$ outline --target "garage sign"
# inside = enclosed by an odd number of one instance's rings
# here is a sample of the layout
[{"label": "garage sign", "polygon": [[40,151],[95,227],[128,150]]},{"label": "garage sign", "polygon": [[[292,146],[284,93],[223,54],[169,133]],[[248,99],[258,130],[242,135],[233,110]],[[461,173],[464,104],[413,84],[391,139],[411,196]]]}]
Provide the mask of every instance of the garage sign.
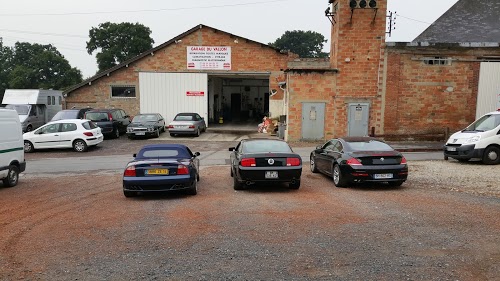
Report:
[{"label": "garage sign", "polygon": [[231,70],[231,47],[225,46],[187,46],[187,69],[200,70]]},{"label": "garage sign", "polygon": [[202,91],[187,91],[186,94],[186,96],[204,96],[204,92]]}]

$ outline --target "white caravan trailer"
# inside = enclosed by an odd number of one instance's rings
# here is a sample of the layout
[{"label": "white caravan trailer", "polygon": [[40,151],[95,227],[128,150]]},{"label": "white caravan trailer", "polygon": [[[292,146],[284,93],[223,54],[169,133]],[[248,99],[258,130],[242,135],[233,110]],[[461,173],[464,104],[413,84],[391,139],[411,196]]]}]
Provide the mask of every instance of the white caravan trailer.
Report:
[{"label": "white caravan trailer", "polygon": [[31,131],[50,121],[54,115],[62,109],[63,96],[62,91],[52,90],[30,89],[6,89],[2,103],[5,104],[7,109],[13,109],[17,111],[22,127],[23,132]]}]

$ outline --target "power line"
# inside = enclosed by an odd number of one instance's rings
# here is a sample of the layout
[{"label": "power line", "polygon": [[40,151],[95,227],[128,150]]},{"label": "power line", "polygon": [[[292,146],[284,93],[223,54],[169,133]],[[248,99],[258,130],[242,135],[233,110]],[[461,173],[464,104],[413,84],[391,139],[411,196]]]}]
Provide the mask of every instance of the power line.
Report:
[{"label": "power line", "polygon": [[75,45],[69,45],[53,42],[41,40],[36,40],[28,38],[11,36],[0,36],[2,38],[4,38],[14,40],[24,40],[24,42],[30,42],[40,44],[43,42],[43,44],[50,44],[56,47],[58,48],[56,49],[63,49],[77,51],[83,52],[87,52],[87,50],[83,49],[75,49],[79,47]]},{"label": "power line", "polygon": [[193,7],[175,8],[155,9],[133,10],[111,11],[82,12],[57,13],[45,13],[23,14],[0,14],[0,16],[12,17],[33,16],[59,16],[82,15],[110,14],[125,13],[131,13],[154,12],[172,11],[187,10],[206,9],[219,8],[232,7],[265,4],[279,2],[287,2],[291,0],[268,0],[270,1],[252,2],[236,4],[217,5],[209,6],[201,6]]},{"label": "power line", "polygon": [[22,31],[20,30],[2,29],[0,29],[0,31],[11,32],[22,33],[38,35],[57,36],[68,37],[72,37],[88,39],[88,37],[76,35],[68,34],[49,33],[43,32]]},{"label": "power line", "polygon": [[410,20],[417,22],[423,23],[426,24],[430,25],[433,23],[430,23],[423,21],[407,17],[403,16],[399,14],[397,14],[397,17],[400,17]]}]

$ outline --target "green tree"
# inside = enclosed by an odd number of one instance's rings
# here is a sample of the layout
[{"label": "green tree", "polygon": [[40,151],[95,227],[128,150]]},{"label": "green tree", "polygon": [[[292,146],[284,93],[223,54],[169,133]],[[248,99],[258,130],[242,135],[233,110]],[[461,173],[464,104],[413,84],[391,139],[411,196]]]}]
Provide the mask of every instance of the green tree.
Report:
[{"label": "green tree", "polygon": [[11,60],[12,58],[12,49],[3,45],[3,40],[0,36],[0,102],[1,104],[1,99],[3,96],[4,91],[8,88],[8,81],[9,73],[11,72],[12,68]]},{"label": "green tree", "polygon": [[150,36],[151,30],[142,24],[136,23],[135,24],[126,22],[122,23],[114,23],[106,22],[99,24],[99,28],[93,27],[89,32],[90,41],[88,41],[86,47],[89,54],[90,54],[99,49],[101,50],[96,55],[99,71],[105,70],[123,62],[152,48],[154,41]]},{"label": "green tree", "polygon": [[302,58],[309,58],[328,57],[329,54],[325,52],[322,52],[323,46],[327,41],[323,35],[317,32],[311,31],[307,31],[295,30],[293,31],[287,31],[279,38],[273,43],[270,43],[271,46],[284,50],[290,51],[298,55]]},{"label": "green tree", "polygon": [[11,69],[8,75],[8,87],[20,89],[52,89],[63,90],[68,87],[82,81],[82,74],[77,68],[73,68],[60,52],[53,46],[49,44],[47,45],[34,44],[23,42],[18,42],[14,45],[11,62]]}]

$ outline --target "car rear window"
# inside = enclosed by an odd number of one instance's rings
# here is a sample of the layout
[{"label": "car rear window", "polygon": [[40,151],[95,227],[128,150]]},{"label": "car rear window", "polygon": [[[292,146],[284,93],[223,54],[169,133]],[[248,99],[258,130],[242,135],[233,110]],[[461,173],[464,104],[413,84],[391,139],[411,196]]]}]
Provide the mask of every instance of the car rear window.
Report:
[{"label": "car rear window", "polygon": [[189,115],[178,115],[173,119],[176,121],[194,121],[193,116]]},{"label": "car rear window", "polygon": [[87,112],[85,116],[86,118],[87,119],[95,122],[102,121],[109,121],[108,114],[107,112]]},{"label": "car rear window", "polygon": [[246,153],[255,153],[276,152],[292,152],[291,148],[290,147],[286,142],[278,141],[267,140],[264,140],[260,141],[253,141],[245,142],[243,145],[243,152]]},{"label": "car rear window", "polygon": [[70,110],[72,111],[59,111],[52,119],[52,120],[56,121],[54,120],[72,119],[77,119],[78,117],[78,111]]},{"label": "car rear window", "polygon": [[91,121],[86,122],[82,123],[82,125],[85,129],[89,130],[97,128],[97,126]]},{"label": "car rear window", "polygon": [[348,144],[352,150],[361,151],[389,151],[394,149],[387,144],[386,143],[374,140],[369,140],[371,141],[364,141],[348,142]]},{"label": "car rear window", "polygon": [[138,158],[191,158],[191,157],[188,152],[182,149],[177,149],[174,148],[170,149],[151,149],[143,150],[139,152]]}]

